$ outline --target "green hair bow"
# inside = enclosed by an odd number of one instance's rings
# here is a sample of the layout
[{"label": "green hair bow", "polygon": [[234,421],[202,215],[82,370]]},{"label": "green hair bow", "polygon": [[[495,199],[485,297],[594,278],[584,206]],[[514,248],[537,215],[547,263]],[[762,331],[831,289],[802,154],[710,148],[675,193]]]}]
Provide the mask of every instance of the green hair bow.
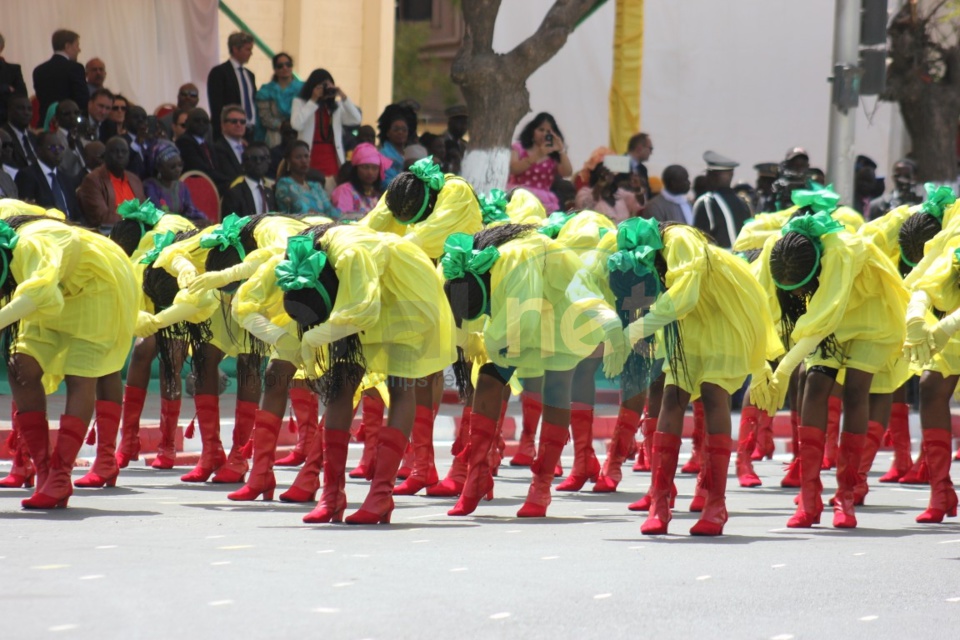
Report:
[{"label": "green hair bow", "polygon": [[546,235],[551,238],[556,239],[563,226],[572,218],[577,215],[577,212],[572,212],[556,211],[551,214],[544,222],[542,226],[538,229],[539,233]]},{"label": "green hair bow", "polygon": [[279,288],[284,291],[298,290],[306,288],[314,288],[319,292],[327,306],[328,310],[332,310],[332,304],[329,294],[319,279],[320,274],[327,262],[327,257],[326,253],[315,248],[313,238],[309,236],[293,236],[288,239],[286,258],[275,267],[275,274]]},{"label": "green hair bow", "polygon": [[410,219],[405,221],[397,221],[403,225],[407,225],[415,223],[420,220],[426,210],[429,200],[431,190],[439,192],[445,184],[445,177],[440,167],[434,163],[432,156],[428,156],[416,162],[410,167],[409,171],[425,184],[424,194],[424,200],[418,213]]},{"label": "green hair bow", "polygon": [[9,273],[9,260],[7,251],[12,251],[16,246],[20,237],[16,232],[7,222],[0,220],[0,249],[6,249],[6,251],[0,251],[0,257],[3,261],[2,270],[0,273],[0,287],[5,282]]},{"label": "green hair bow", "polygon": [[118,215],[124,219],[137,221],[141,223],[141,227],[145,224],[152,226],[156,225],[164,215],[163,211],[156,208],[153,202],[149,200],[139,203],[137,199],[132,199],[122,203],[117,209]]},{"label": "green hair bow", "polygon": [[489,298],[487,289],[481,276],[489,272],[500,256],[499,250],[492,245],[482,250],[474,250],[474,237],[468,234],[460,233],[454,233],[448,237],[444,245],[444,254],[441,259],[441,265],[445,279],[450,280],[464,277],[468,274],[472,275],[479,284],[483,297],[481,313],[486,310]]},{"label": "green hair bow", "polygon": [[242,218],[236,214],[232,213],[222,220],[221,224],[216,227],[213,232],[202,236],[199,243],[202,248],[210,249],[216,247],[223,251],[230,247],[236,248],[242,261],[247,256],[240,240],[240,232],[251,219],[247,217]]},{"label": "green hair bow", "polygon": [[782,229],[781,233],[784,237],[788,233],[795,232],[809,239],[813,245],[816,252],[816,258],[810,273],[798,283],[787,285],[774,281],[777,287],[785,291],[791,291],[803,287],[811,281],[818,270],[822,253],[822,236],[840,232],[844,230],[844,226],[832,218],[829,213],[821,212],[820,213],[798,216],[790,220]]},{"label": "green hair bow", "polygon": [[495,222],[510,221],[506,213],[506,207],[508,203],[506,194],[503,190],[494,188],[480,200],[480,206],[482,214],[482,221],[485,226]]},{"label": "green hair bow", "polygon": [[656,252],[664,248],[657,219],[631,218],[619,224],[617,235],[617,245],[618,251],[609,257],[607,263],[609,271],[633,272],[638,276],[643,277],[655,271],[655,262]]},{"label": "green hair bow", "polygon": [[840,196],[832,190],[832,185],[823,186],[811,181],[811,189],[798,189],[791,192],[791,198],[794,204],[800,207],[808,207],[815,213],[819,213],[824,212],[829,213],[836,209],[840,200]]},{"label": "green hair bow", "polygon": [[930,215],[942,223],[942,219],[947,206],[955,203],[957,199],[956,194],[952,188],[948,186],[937,186],[932,183],[925,183],[924,187],[927,193],[927,200],[920,206],[920,211]]},{"label": "green hair bow", "polygon": [[175,242],[176,234],[172,231],[168,231],[162,234],[154,234],[154,247],[150,250],[146,252],[140,262],[140,264],[152,264],[159,256],[163,249],[171,245]]}]

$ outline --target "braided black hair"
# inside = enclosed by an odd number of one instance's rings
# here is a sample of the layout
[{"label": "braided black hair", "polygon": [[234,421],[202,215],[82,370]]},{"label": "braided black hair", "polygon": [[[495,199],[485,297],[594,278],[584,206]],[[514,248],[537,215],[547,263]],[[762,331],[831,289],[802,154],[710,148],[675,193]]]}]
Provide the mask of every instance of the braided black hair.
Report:
[{"label": "braided black hair", "polygon": [[153,229],[153,225],[149,225],[132,219],[122,219],[114,225],[110,233],[109,238],[122,248],[128,257],[132,255],[147,232]]},{"label": "braided black hair", "polygon": [[[209,273],[223,270],[238,265],[243,261],[237,248],[232,245],[225,248],[215,247],[208,252],[205,264],[205,271]],[[249,254],[259,248],[253,232],[261,221],[269,217],[276,217],[276,214],[258,214],[250,217],[250,221],[241,228],[239,234],[239,239],[245,253]]]},{"label": "braided black hair", "polygon": [[904,257],[915,265],[924,257],[924,245],[942,230],[942,222],[935,217],[924,212],[917,212],[904,221],[899,231],[898,238],[901,255],[898,264],[901,275],[907,275],[914,268],[904,261]]},{"label": "braided black hair", "polygon": [[[395,218],[402,222],[413,219],[418,213],[423,205],[425,192],[428,188],[426,184],[410,171],[406,171],[396,176],[387,188],[385,203]],[[425,221],[432,213],[438,198],[439,192],[429,188],[429,193],[426,209],[417,222]]]}]

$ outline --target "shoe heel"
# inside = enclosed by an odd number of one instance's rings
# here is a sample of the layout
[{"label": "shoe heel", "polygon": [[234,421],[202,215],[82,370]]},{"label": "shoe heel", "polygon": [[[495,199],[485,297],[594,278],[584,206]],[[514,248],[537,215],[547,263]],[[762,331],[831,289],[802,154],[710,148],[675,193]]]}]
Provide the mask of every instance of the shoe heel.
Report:
[{"label": "shoe heel", "polygon": [[26,478],[24,484],[25,488],[33,488],[35,485],[35,476],[31,475]]},{"label": "shoe heel", "polygon": [[273,501],[275,489],[271,487],[271,489],[264,491],[262,495],[263,495],[263,500],[266,501]]},{"label": "shoe heel", "polygon": [[112,488],[116,486],[117,480],[118,478],[119,477],[115,476],[109,480],[106,481],[105,486],[105,487],[109,487]]},{"label": "shoe heel", "polygon": [[390,524],[393,510],[391,510],[382,515],[379,521],[379,524]]}]

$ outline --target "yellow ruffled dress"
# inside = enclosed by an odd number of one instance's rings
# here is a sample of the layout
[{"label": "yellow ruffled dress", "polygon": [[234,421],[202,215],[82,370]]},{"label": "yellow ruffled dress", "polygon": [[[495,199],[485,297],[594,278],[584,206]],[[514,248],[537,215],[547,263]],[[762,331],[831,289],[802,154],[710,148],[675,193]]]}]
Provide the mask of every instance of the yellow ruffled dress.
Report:
[{"label": "yellow ruffled dress", "polygon": [[[941,253],[927,265],[925,269],[914,278],[911,291],[925,291],[930,297],[934,309],[948,314],[960,307],[960,277],[960,266],[954,253],[960,246],[960,236],[955,236],[941,247]],[[931,361],[923,365],[923,369],[939,372],[946,377],[960,374],[960,349],[956,335],[949,340],[946,348],[934,355]],[[938,320],[931,313],[926,317],[929,324],[933,324]]]},{"label": "yellow ruffled dress", "polygon": [[[769,213],[762,213],[747,221],[742,228],[733,246],[733,251],[737,252],[761,249],[769,238],[773,237],[778,238],[781,230],[800,207],[794,206],[780,211]],[[830,213],[832,217],[843,225],[848,232],[855,233],[864,225],[864,220],[861,214],[850,207],[840,206]]]}]

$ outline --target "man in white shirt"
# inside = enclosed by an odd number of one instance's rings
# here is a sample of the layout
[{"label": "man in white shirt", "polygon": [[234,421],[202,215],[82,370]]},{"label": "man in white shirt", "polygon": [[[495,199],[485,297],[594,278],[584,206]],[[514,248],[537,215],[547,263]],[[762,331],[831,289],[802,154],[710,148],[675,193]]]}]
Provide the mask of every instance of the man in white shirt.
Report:
[{"label": "man in white shirt", "polygon": [[244,172],[243,163],[243,154],[248,142],[244,138],[248,122],[242,108],[238,105],[228,105],[223,108],[220,118],[222,137],[215,142],[214,147],[218,169],[225,175],[230,183],[234,182],[236,178]]},{"label": "man in white shirt", "polygon": [[243,217],[276,211],[276,205],[271,186],[267,185],[264,178],[269,167],[271,158],[269,147],[264,142],[255,142],[248,144],[243,153],[243,179],[227,191],[221,202],[221,219],[233,213]]}]

